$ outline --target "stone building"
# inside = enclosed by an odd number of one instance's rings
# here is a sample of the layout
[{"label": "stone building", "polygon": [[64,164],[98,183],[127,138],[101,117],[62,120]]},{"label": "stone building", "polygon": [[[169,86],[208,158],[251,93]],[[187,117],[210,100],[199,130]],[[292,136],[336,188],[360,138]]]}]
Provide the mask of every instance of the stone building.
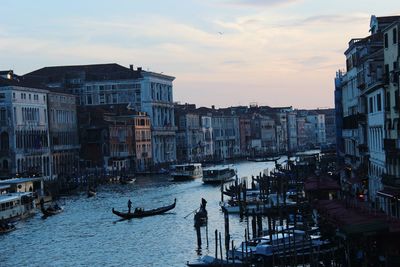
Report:
[{"label": "stone building", "polygon": [[161,164],[176,161],[175,128],[173,98],[173,83],[174,77],[163,74],[143,70],[139,67],[135,70],[132,65],[128,68],[114,63],[109,64],[45,67],[27,74],[23,78],[45,84],[50,87],[63,88],[79,97],[81,106],[91,106],[124,104],[137,111],[146,112],[150,118],[152,127],[152,153],[154,164]]},{"label": "stone building", "polygon": [[153,166],[152,158],[151,125],[149,117],[144,112],[137,112],[127,109],[125,105],[113,105],[112,107],[105,105],[104,106],[86,107],[79,108],[79,120],[81,148],[81,159],[84,167],[88,170],[117,174],[128,173],[133,173],[137,171],[145,171]]},{"label": "stone building", "polygon": [[71,177],[75,176],[79,171],[79,152],[80,148],[78,136],[78,126],[77,113],[76,96],[73,95],[55,91],[48,91],[48,102],[49,134],[51,158],[51,162],[53,178],[56,178],[60,176]]},{"label": "stone building", "polygon": [[16,175],[40,175],[46,178],[52,177],[51,162],[49,142],[49,124],[47,106],[47,98],[48,90],[32,84],[20,81],[10,76],[7,78],[0,77],[0,172],[2,177],[8,177]]}]

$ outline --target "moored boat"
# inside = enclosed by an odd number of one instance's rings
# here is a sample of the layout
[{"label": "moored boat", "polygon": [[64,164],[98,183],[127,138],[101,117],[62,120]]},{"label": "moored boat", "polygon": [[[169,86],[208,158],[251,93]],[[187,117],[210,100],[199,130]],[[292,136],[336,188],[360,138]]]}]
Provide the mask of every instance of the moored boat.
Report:
[{"label": "moored boat", "polygon": [[195,261],[189,262],[187,262],[187,266],[194,267],[218,267],[222,266],[229,267],[236,267],[243,266],[242,262],[238,260],[232,261],[223,260],[207,255],[200,258]]},{"label": "moored boat", "polygon": [[236,173],[236,172],[233,168],[227,167],[221,167],[217,168],[211,168],[203,170],[203,182],[206,183],[214,183],[219,184],[230,181],[231,180],[235,177]]},{"label": "moored boat", "polygon": [[33,193],[29,192],[19,192],[17,193],[9,193],[0,195],[0,220],[5,221],[14,221],[25,218],[35,213],[35,209]]},{"label": "moored boat", "polygon": [[166,206],[154,209],[146,210],[138,208],[135,209],[134,212],[122,212],[118,211],[113,208],[112,207],[112,212],[116,215],[124,219],[140,218],[150,216],[161,214],[166,212],[175,208],[176,204],[176,199],[175,199],[173,204]]},{"label": "moored boat", "polygon": [[191,163],[187,164],[175,165],[174,168],[173,172],[171,172],[171,175],[175,181],[180,181],[189,180],[197,178],[201,178],[203,174],[202,167],[200,163]]}]

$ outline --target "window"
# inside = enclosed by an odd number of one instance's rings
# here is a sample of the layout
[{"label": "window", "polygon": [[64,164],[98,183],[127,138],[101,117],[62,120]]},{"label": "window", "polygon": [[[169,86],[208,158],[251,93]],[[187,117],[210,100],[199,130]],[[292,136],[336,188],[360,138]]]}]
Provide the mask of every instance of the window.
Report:
[{"label": "window", "polygon": [[386,95],[386,111],[390,111],[390,92],[387,92]]},{"label": "window", "polygon": [[381,111],[382,110],[381,101],[381,94],[379,94],[381,93],[377,94],[377,111]]},{"label": "window", "polygon": [[373,97],[370,97],[369,100],[369,113],[373,113]]},{"label": "window", "polygon": [[392,32],[393,34],[392,33],[393,40],[393,44],[396,44],[397,42],[397,28],[394,28]]},{"label": "window", "polygon": [[16,95],[14,91],[13,93],[13,99],[17,98],[16,97]]},{"label": "window", "polygon": [[388,35],[386,32],[384,35],[384,48],[388,48]]}]

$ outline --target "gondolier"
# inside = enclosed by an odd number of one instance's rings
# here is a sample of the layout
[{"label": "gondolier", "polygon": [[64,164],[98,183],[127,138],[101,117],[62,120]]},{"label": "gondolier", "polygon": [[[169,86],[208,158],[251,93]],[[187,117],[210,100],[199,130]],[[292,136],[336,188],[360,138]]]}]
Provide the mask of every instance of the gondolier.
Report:
[{"label": "gondolier", "polygon": [[132,203],[130,199],[128,201],[128,213],[132,212],[131,211]]}]

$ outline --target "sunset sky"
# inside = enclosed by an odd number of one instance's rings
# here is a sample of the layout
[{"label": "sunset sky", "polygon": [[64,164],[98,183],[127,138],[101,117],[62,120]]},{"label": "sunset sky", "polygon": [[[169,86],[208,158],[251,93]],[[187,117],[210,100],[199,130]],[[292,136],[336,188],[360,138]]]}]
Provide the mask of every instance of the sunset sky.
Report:
[{"label": "sunset sky", "polygon": [[296,108],[314,108],[333,107],[333,81],[336,71],[345,67],[344,51],[350,39],[368,36],[369,21],[372,14],[379,16],[400,15],[400,2],[392,0],[382,1],[359,0],[355,1],[287,0],[174,0],[145,1],[127,0],[89,0],[79,1],[22,0],[18,1],[5,1],[1,2],[0,31],[0,70],[12,69],[18,74],[23,74],[45,66],[90,64],[115,62],[128,67],[132,64],[143,69],[175,76],[174,87],[174,101],[194,103],[200,106],[212,106],[223,107],[235,105],[247,105],[251,102],[256,102],[260,105],[281,106],[292,106]]}]

